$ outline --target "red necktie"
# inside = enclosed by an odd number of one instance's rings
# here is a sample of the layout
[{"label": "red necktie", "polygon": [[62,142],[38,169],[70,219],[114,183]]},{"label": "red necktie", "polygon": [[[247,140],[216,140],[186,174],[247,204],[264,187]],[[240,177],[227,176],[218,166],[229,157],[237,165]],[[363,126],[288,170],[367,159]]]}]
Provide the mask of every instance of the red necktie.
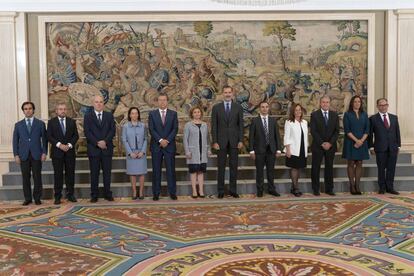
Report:
[{"label": "red necktie", "polygon": [[383,119],[384,117],[383,122],[384,120],[384,125],[387,129],[391,126],[389,126],[389,122],[388,122],[386,114],[383,114]]}]

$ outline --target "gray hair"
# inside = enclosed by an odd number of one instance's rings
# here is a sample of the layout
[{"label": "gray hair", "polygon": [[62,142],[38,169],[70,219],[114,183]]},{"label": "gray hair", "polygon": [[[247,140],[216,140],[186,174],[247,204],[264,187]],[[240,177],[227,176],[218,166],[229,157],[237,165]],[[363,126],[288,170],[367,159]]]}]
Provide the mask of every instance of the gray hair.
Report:
[{"label": "gray hair", "polygon": [[320,102],[324,99],[329,99],[329,101],[331,101],[331,97],[330,96],[325,94],[326,95],[324,95],[320,98]]}]

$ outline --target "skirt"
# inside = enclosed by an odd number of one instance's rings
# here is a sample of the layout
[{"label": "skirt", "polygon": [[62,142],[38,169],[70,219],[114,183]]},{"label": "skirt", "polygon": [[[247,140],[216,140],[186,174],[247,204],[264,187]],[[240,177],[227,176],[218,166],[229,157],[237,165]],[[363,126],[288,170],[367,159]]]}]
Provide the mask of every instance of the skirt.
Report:
[{"label": "skirt", "polygon": [[202,163],[200,164],[188,164],[189,172],[190,173],[206,173],[207,164],[206,163]]}]

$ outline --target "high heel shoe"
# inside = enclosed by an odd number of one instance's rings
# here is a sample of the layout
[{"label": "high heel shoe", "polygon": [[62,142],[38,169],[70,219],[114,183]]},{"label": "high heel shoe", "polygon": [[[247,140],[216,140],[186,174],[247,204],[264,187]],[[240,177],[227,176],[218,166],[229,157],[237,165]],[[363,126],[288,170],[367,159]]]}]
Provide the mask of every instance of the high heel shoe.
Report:
[{"label": "high heel shoe", "polygon": [[300,189],[294,188],[292,188],[290,192],[296,197],[299,197],[303,194],[298,190]]},{"label": "high heel shoe", "polygon": [[357,195],[357,192],[355,183],[353,181],[349,183],[350,190],[350,194],[353,195]]},{"label": "high heel shoe", "polygon": [[362,192],[360,190],[359,184],[356,184],[355,187],[355,194],[358,195],[362,195]]}]

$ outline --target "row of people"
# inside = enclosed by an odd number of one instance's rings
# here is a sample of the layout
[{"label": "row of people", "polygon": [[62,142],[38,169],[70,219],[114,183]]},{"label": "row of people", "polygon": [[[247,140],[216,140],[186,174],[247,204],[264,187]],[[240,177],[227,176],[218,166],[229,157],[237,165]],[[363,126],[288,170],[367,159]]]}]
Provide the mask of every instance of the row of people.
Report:
[{"label": "row of people", "polygon": [[[23,179],[24,205],[29,205],[32,201],[30,178],[32,173],[34,181],[33,197],[36,204],[41,204],[42,184],[41,175],[42,161],[46,160],[48,140],[51,144],[51,155],[54,172],[54,192],[55,204],[61,204],[64,177],[66,185],[66,198],[75,203],[74,187],[76,156],[74,148],[79,137],[75,121],[66,116],[66,104],[58,104],[56,108],[56,117],[48,121],[47,131],[44,123],[34,117],[35,105],[31,102],[26,102],[21,106],[26,118],[16,123],[13,135],[13,149],[16,162],[20,164]],[[175,165],[176,146],[175,141],[178,130],[178,118],[176,112],[168,108],[168,95],[160,94],[157,99],[159,108],[150,112],[148,118],[148,130],[141,120],[139,108],[131,107],[128,112],[128,122],[122,127],[122,139],[126,154],[126,172],[130,177],[133,199],[144,197],[144,178],[147,171],[147,131],[151,135],[150,146],[152,157],[152,190],[153,200],[159,200],[161,188],[161,171],[163,160],[166,168],[168,192],[171,199],[177,200],[176,188]],[[348,111],[344,115],[344,127],[345,137],[342,157],[346,159],[351,194],[361,194],[359,185],[362,172],[362,161],[369,158],[368,147],[372,147],[377,159],[379,193],[387,192],[397,194],[393,186],[394,175],[398,151],[401,145],[398,121],[396,116],[388,113],[388,102],[383,97],[377,101],[378,113],[369,118],[364,110],[361,97],[355,95],[351,100]],[[280,196],[274,185],[274,168],[276,157],[281,155],[283,150],[286,154],[286,166],[290,168],[292,184],[291,193],[296,196],[302,196],[298,184],[300,170],[306,167],[308,152],[308,122],[303,119],[305,109],[299,104],[292,105],[288,118],[285,123],[283,144],[281,141],[276,120],[269,116],[269,103],[261,102],[259,109],[259,115],[253,119],[250,126],[249,139],[250,157],[255,161],[256,171],[257,197],[262,197],[264,192],[264,166],[267,173],[267,192],[274,196]],[[224,198],[224,184],[225,168],[228,157],[230,176],[229,195],[237,198],[237,178],[239,149],[243,146],[243,112],[241,106],[232,100],[234,96],[232,87],[226,85],[223,89],[224,100],[213,107],[211,117],[211,147],[217,151],[217,163],[218,171],[217,180],[218,198]],[[91,202],[98,202],[98,187],[100,170],[103,170],[104,198],[113,202],[112,192],[110,188],[113,147],[112,141],[115,135],[115,125],[112,113],[104,111],[104,102],[102,96],[96,96],[93,100],[94,111],[84,115],[84,131],[87,142],[87,152],[89,160],[91,188]],[[326,194],[335,195],[333,188],[333,165],[339,131],[339,118],[336,112],[329,110],[330,98],[324,95],[320,100],[321,109],[311,113],[310,132],[313,139],[311,147],[312,155],[312,165],[311,174],[313,195],[320,196],[320,169],[322,160],[325,159],[324,181]],[[206,171],[208,158],[211,154],[207,123],[202,120],[203,113],[201,108],[195,107],[190,110],[190,120],[184,127],[183,143],[192,185],[192,197],[204,197],[204,175]],[[138,192],[136,188],[137,177],[140,185]]]}]

